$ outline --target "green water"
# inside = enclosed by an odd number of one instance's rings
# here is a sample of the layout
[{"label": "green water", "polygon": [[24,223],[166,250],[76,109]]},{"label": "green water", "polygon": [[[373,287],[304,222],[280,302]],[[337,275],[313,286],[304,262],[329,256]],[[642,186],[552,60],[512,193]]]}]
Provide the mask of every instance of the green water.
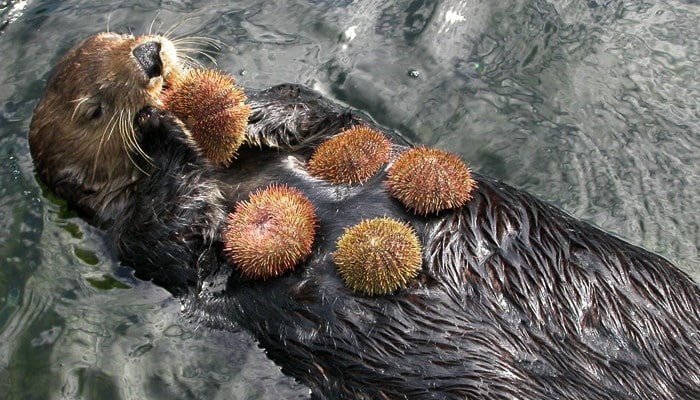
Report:
[{"label": "green water", "polygon": [[692,1],[378,1],[162,2],[36,1],[0,2],[0,316],[0,399],[229,399],[308,398],[308,390],[284,376],[245,333],[219,333],[192,326],[179,318],[179,304],[160,288],[133,278],[128,266],[119,265],[102,233],[86,224],[36,182],[26,138],[31,116],[51,67],[63,52],[86,36],[104,30],[141,33],[174,29],[175,35],[207,36],[227,44],[219,50],[207,47],[221,68],[233,73],[246,86],[263,87],[283,82],[303,83],[366,112],[391,129],[399,130],[413,141],[457,152],[475,169],[533,193],[633,243],[666,256],[700,282],[700,5]]}]

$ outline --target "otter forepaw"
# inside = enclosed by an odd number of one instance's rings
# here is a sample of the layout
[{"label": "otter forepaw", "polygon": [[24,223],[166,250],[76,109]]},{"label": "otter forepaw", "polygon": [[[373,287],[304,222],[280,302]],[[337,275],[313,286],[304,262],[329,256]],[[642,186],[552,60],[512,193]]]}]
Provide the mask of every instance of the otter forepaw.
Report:
[{"label": "otter forepaw", "polygon": [[[146,107],[137,114],[134,122],[139,146],[143,151],[147,155],[152,159],[161,159],[165,162],[174,157],[185,158],[191,163],[199,164],[203,158],[196,146],[185,131],[184,125],[172,112],[159,109],[155,107]],[[145,160],[150,164],[154,160]]]},{"label": "otter forepaw", "polygon": [[159,108],[149,106],[139,111],[135,119],[135,125],[137,129],[142,135],[152,130],[156,130],[160,128],[161,122],[161,117],[164,112],[158,109]]},{"label": "otter forepaw", "polygon": [[141,110],[137,115],[135,121],[135,127],[140,134],[141,138],[146,139],[151,136],[167,134],[170,132],[178,132],[178,135],[183,135],[181,124],[177,117],[170,112],[150,106]]},{"label": "otter forepaw", "polygon": [[166,144],[181,143],[187,136],[183,130],[182,124],[178,118],[171,112],[148,106],[141,110],[137,115],[134,121],[139,145],[148,154],[153,150],[162,149]]}]

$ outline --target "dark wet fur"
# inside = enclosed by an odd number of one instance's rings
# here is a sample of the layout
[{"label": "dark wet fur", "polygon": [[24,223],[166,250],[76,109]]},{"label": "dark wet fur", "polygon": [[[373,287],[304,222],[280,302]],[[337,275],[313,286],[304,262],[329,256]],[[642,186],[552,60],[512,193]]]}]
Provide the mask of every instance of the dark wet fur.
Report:
[{"label": "dark wet fur", "polygon": [[[413,215],[385,193],[383,172],[362,186],[333,186],[307,176],[303,166],[314,146],[344,128],[363,121],[361,117],[301,87],[287,85],[260,92],[248,92],[253,111],[247,145],[229,169],[213,168],[194,148],[172,116],[151,108],[141,113],[138,122],[142,147],[155,159],[143,165],[151,173],[135,188],[127,214],[101,216],[120,222],[112,227],[122,259],[134,267],[138,277],[152,280],[183,299],[187,316],[197,323],[226,330],[243,328],[252,333],[269,355],[287,373],[309,386],[316,397],[334,399],[357,398],[460,398],[657,399],[700,398],[700,293],[695,283],[667,261],[575,219],[551,205],[500,182],[477,175],[478,187],[471,202],[462,208],[426,218]],[[317,209],[319,226],[312,255],[293,272],[264,282],[244,280],[224,259],[219,234],[226,213],[252,190],[275,182],[297,187],[309,197]],[[364,219],[384,215],[406,220],[415,227],[425,247],[423,268],[413,285],[391,296],[367,297],[350,292],[338,277],[330,255],[343,229]]]}]

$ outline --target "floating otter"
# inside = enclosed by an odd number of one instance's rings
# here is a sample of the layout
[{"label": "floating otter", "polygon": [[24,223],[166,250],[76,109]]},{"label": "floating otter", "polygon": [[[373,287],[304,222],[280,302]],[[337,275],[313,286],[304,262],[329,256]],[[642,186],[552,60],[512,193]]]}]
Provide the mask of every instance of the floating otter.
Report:
[{"label": "floating otter", "polygon": [[[474,174],[477,186],[464,206],[427,215],[415,215],[387,194],[385,168],[359,186],[336,186],[308,174],[306,164],[313,151],[322,141],[359,124],[382,129],[352,112],[301,86],[284,85],[261,91],[246,91],[251,112],[244,145],[229,168],[212,164],[201,154],[176,116],[160,109],[159,90],[180,70],[177,51],[171,42],[161,37],[99,34],[78,45],[60,61],[34,114],[28,138],[40,179],[113,236],[121,259],[133,267],[138,277],[155,282],[182,299],[186,315],[197,323],[220,329],[247,329],[283,371],[309,386],[315,397],[334,399],[455,398],[523,399],[700,398],[700,290],[684,273],[662,258],[605,233],[528,194],[487,177]],[[226,260],[221,237],[224,221],[237,202],[272,184],[285,184],[301,192],[315,206],[318,224],[311,254],[292,272],[264,281],[247,279]],[[394,294],[370,297],[349,290],[332,263],[337,239],[347,227],[380,216],[409,222],[423,246],[423,261],[418,276]],[[396,151],[403,148],[398,138],[385,131]]]}]

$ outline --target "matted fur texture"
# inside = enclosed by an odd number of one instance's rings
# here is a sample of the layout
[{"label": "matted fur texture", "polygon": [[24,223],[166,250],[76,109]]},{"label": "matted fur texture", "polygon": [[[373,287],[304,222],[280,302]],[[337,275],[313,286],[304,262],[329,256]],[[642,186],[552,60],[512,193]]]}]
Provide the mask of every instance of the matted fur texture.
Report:
[{"label": "matted fur texture", "polygon": [[[144,192],[150,198],[170,200],[156,203],[160,209],[144,209],[145,199],[135,200],[138,219],[122,222],[121,249],[143,278],[151,279],[183,297],[188,315],[200,323],[222,329],[242,327],[252,333],[284,372],[307,384],[317,396],[328,398],[566,398],[607,399],[617,397],[647,399],[700,397],[697,371],[700,364],[700,294],[696,285],[667,261],[575,219],[556,208],[508,185],[477,175],[478,187],[467,206],[426,218],[413,215],[385,193],[384,172],[360,187],[335,187],[306,175],[303,162],[318,142],[361,120],[302,87],[282,86],[249,96],[255,116],[248,132],[251,142],[276,149],[247,148],[227,171],[200,166],[201,161],[166,113],[139,125],[146,138],[166,137],[158,146],[144,146],[155,160],[164,160],[156,169],[178,177],[177,181],[152,174]],[[217,221],[232,204],[253,189],[275,181],[300,188],[319,210],[319,231],[311,258],[293,273],[265,282],[243,281],[222,258]],[[343,285],[329,256],[342,229],[363,219],[385,215],[412,222],[425,246],[424,264],[418,279],[407,289],[391,296],[367,297],[353,293]],[[177,254],[164,265],[154,268],[169,253]],[[172,240],[184,230],[186,241]],[[190,276],[174,285],[173,278]]]}]

